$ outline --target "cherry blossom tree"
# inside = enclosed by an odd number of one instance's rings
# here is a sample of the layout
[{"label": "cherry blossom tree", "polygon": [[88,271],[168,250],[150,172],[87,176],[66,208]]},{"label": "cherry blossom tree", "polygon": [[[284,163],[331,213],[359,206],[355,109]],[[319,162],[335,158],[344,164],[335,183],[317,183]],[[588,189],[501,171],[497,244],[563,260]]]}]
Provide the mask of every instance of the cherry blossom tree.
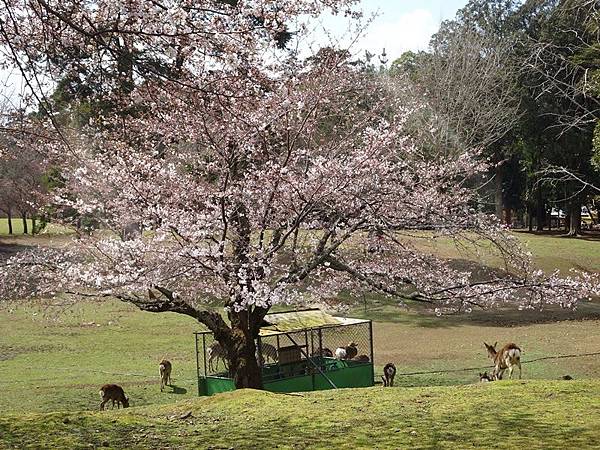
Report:
[{"label": "cherry blossom tree", "polygon": [[21,113],[9,109],[0,120],[2,125],[0,131],[0,210],[8,219],[8,225],[9,233],[12,234],[12,219],[13,213],[19,213],[23,222],[23,231],[26,235],[28,231],[27,216],[33,220],[32,235],[36,232],[35,220],[41,206],[45,203],[47,190],[44,181],[45,160],[36,150],[39,140],[39,136],[32,136],[30,132],[36,127],[28,121],[24,121]]},{"label": "cherry blossom tree", "polygon": [[[359,293],[367,289],[405,301],[429,303],[440,310],[491,306],[511,299],[528,308],[558,301],[570,307],[580,298],[598,291],[592,276],[563,278],[531,270],[529,258],[493,218],[477,213],[474,195],[467,181],[487,167],[471,148],[460,154],[424,152],[414,145],[405,125],[411,114],[422,107],[383,82],[350,63],[348,52],[327,48],[307,60],[285,50],[282,36],[302,37],[300,18],[326,11],[346,11],[354,2],[338,0],[114,2],[106,0],[93,3],[12,0],[0,23],[2,34],[11,52],[12,63],[20,67],[44,109],[57,139],[40,141],[39,150],[62,163],[65,186],[52,200],[96,217],[110,232],[93,233],[67,248],[24,251],[5,262],[0,275],[0,298],[57,293],[115,297],[151,312],[171,311],[187,315],[207,326],[228,352],[229,366],[237,387],[262,387],[254,344],[266,314],[274,305],[303,304],[344,292]],[[442,236],[498,253],[505,262],[505,271],[489,271],[480,279],[414,247],[405,236],[422,229],[431,230],[429,236]],[[104,77],[84,101],[103,99],[103,106],[79,129],[60,119],[43,91],[41,72],[51,79]],[[129,224],[138,223],[145,232],[125,241],[116,236]],[[207,306],[217,300],[223,302],[224,314]]]}]

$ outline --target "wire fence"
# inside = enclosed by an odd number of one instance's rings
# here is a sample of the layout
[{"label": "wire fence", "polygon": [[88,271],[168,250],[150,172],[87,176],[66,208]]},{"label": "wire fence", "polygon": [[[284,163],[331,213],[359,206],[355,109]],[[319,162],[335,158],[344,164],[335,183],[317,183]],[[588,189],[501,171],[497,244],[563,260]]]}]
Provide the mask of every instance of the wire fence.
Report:
[{"label": "wire fence", "polygon": [[[493,368],[493,364],[481,367],[473,367],[452,369],[436,370],[425,371],[405,372],[404,373],[400,372],[396,373],[396,377],[421,375],[450,373],[463,372],[475,370],[483,370]],[[600,352],[592,352],[590,353],[559,355],[545,356],[536,358],[529,360],[522,360],[520,364],[528,364],[544,360],[560,359],[595,356],[600,356]]]},{"label": "wire fence", "polygon": [[[152,375],[146,373],[126,372],[116,372],[83,368],[67,367],[44,367],[49,372],[57,371],[87,373],[94,373],[113,376],[143,378],[139,381],[154,381],[159,382],[158,374]],[[422,375],[430,375],[484,370],[492,368],[492,364],[487,366],[470,367],[447,369],[406,372],[397,372],[395,377],[406,377]],[[542,356],[528,360],[521,361],[522,365],[548,360],[555,360],[575,358],[594,357],[600,356],[600,351],[595,352],[572,354]],[[37,382],[52,381],[57,379],[74,378],[78,378],[77,373],[70,376],[61,375],[60,377],[27,379],[12,382],[0,381],[0,386],[21,385]],[[177,378],[177,382],[196,382],[197,378]],[[376,382],[380,381],[376,378]]]}]

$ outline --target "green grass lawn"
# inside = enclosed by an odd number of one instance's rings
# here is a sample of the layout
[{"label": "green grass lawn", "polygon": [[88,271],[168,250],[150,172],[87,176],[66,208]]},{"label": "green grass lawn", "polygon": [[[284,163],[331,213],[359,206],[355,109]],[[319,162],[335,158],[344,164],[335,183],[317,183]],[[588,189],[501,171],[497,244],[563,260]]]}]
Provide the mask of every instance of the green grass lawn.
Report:
[{"label": "green grass lawn", "polygon": [[597,448],[600,428],[600,381],[531,381],[515,382],[503,381],[458,387],[410,388],[382,388],[350,389],[289,395],[246,390],[166,405],[97,412],[74,411],[45,414],[20,414],[0,417],[0,446],[19,448],[190,448],[237,449],[370,448],[467,448],[540,449]]},{"label": "green grass lawn", "polygon": [[[95,410],[99,404],[98,389],[105,383],[122,384],[135,406],[166,403],[196,396],[194,332],[201,328],[193,319],[172,313],[153,314],[139,311],[130,305],[114,301],[94,303],[79,303],[66,310],[41,304],[25,307],[21,305],[0,310],[0,391],[0,409],[3,413],[20,411],[45,412],[64,410]],[[578,312],[552,312],[547,315],[520,315],[515,312],[491,312],[467,316],[435,317],[390,307],[379,317],[376,310],[371,316],[379,320],[374,326],[375,361],[377,372],[388,362],[395,362],[399,373],[396,382],[399,387],[470,384],[477,380],[478,369],[402,376],[411,372],[448,371],[465,368],[485,368],[489,364],[481,341],[516,342],[523,347],[525,361],[548,355],[580,354],[600,351],[600,306],[593,304]],[[523,365],[525,379],[557,379],[566,373],[577,379],[600,378],[600,356],[540,361]],[[173,388],[161,393],[159,389],[158,362],[163,356],[173,362]]]},{"label": "green grass lawn", "polygon": [[[70,230],[60,225],[56,224],[49,223],[43,231],[42,229],[42,234],[60,234],[69,233]],[[23,234],[23,223],[21,218],[12,218],[13,231],[13,235],[17,236]],[[9,236],[8,219],[4,218],[0,218],[0,236]],[[31,219],[27,219],[28,233],[31,234],[33,224]]]},{"label": "green grass lawn", "polygon": [[[102,303],[80,303],[66,310],[42,306],[18,307],[14,310],[0,309],[0,370],[0,388],[4,394],[0,398],[0,410],[48,411],[70,409],[95,409],[99,402],[98,388],[104,383],[120,383],[137,400],[137,404],[165,403],[196,394],[194,343],[193,331],[200,329],[199,324],[188,318],[172,313],[157,315],[141,312],[128,305],[117,302]],[[176,388],[161,394],[158,388],[158,361],[164,357],[170,359],[174,364],[173,382]]]},{"label": "green grass lawn", "polygon": [[[600,237],[599,233],[576,238],[563,237],[557,234],[540,234],[521,232],[512,232],[526,249],[532,253],[534,265],[545,271],[550,272],[557,269],[565,273],[573,268],[586,271],[600,272]],[[431,232],[414,232],[407,240],[421,250],[449,259],[461,259],[469,261],[476,261],[491,267],[502,267],[502,260],[498,257],[485,252],[477,255],[472,247],[458,248],[453,241],[447,238],[439,238],[431,239]]]}]

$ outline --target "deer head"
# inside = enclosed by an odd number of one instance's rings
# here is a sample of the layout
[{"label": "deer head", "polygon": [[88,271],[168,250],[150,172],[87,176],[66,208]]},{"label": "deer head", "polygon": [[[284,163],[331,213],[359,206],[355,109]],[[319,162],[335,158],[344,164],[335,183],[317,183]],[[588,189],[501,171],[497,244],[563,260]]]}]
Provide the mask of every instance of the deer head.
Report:
[{"label": "deer head", "polygon": [[484,342],[483,342],[488,354],[488,358],[489,357],[492,359],[494,359],[497,353],[496,348],[497,342],[494,343],[494,345],[490,345]]},{"label": "deer head", "polygon": [[492,380],[492,378],[489,374],[488,376],[487,370],[486,372],[480,373],[479,374],[480,382],[491,382]]}]

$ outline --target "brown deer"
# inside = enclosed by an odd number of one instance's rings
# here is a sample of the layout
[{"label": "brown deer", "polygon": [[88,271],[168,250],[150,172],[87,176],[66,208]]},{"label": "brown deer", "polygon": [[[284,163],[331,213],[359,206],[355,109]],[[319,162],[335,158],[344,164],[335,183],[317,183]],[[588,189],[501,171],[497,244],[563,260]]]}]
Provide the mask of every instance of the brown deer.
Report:
[{"label": "brown deer", "polygon": [[207,352],[208,360],[207,362],[209,371],[213,372],[218,369],[219,361],[222,361],[225,369],[228,369],[227,353],[225,349],[218,341],[215,341],[208,347]]},{"label": "brown deer", "polygon": [[382,379],[384,388],[385,387],[393,387],[394,378],[396,374],[396,368],[394,364],[392,363],[387,363],[384,368],[383,370],[383,374]]},{"label": "brown deer", "polygon": [[99,391],[102,401],[100,405],[100,409],[103,410],[106,403],[111,399],[113,410],[116,401],[117,404],[118,409],[122,403],[124,409],[129,407],[129,399],[125,395],[124,390],[119,386],[115,384],[104,384]]},{"label": "brown deer", "polygon": [[171,385],[171,377],[172,365],[169,360],[162,359],[159,365],[160,383],[161,393],[166,385]]},{"label": "brown deer", "polygon": [[350,342],[346,348],[345,346],[346,356],[345,360],[346,359],[350,360],[357,356],[358,352],[357,345],[355,342]]},{"label": "brown deer", "polygon": [[492,378],[495,380],[500,380],[505,370],[508,369],[509,373],[509,378],[512,379],[512,374],[515,366],[519,367],[519,379],[521,379],[521,350],[515,343],[508,343],[498,351],[496,351],[497,342],[492,345],[483,342],[488,354],[488,357],[494,361],[494,369],[492,373]]}]

